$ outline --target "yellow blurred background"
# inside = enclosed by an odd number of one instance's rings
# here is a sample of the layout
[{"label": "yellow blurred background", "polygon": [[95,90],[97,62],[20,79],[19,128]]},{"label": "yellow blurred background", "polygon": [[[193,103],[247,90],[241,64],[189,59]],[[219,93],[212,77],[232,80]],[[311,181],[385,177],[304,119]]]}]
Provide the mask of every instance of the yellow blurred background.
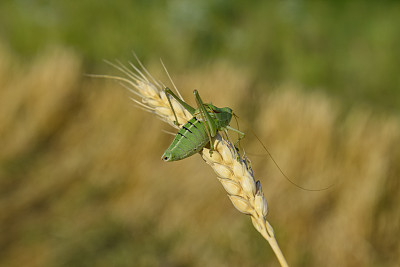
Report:
[{"label": "yellow blurred background", "polygon": [[[290,266],[398,266],[400,262],[400,196],[400,123],[399,116],[400,90],[396,57],[399,53],[399,29],[393,26],[399,19],[399,5],[394,3],[337,4],[333,1],[322,4],[309,4],[302,1],[284,1],[274,4],[255,3],[251,8],[236,1],[195,1],[191,4],[181,1],[117,1],[113,4],[86,0],[79,4],[19,1],[4,1],[0,7],[0,266],[279,266],[268,244],[254,229],[249,218],[235,210],[212,170],[196,155],[178,162],[166,163],[159,158],[174,138],[161,130],[174,131],[168,126],[130,103],[131,94],[115,82],[84,76],[89,73],[120,75],[116,70],[102,62],[103,58],[134,62],[133,48],[155,78],[169,82],[157,58],[162,57],[185,100],[193,106],[192,89],[198,89],[204,101],[219,106],[230,106],[239,117],[240,129],[248,134],[241,144],[251,160],[256,179],[260,180],[269,205],[268,221],[273,225],[280,246]],[[285,179],[253,135],[253,130],[263,142],[285,173],[297,184],[307,188],[321,188],[334,184],[329,190],[314,192],[300,190]]]}]

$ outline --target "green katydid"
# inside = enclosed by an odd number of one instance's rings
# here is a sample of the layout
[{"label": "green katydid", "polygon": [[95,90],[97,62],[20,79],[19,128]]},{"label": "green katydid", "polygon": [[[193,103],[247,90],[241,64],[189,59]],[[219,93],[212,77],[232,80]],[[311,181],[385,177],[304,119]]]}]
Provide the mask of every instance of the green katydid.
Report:
[{"label": "green katydid", "polygon": [[[181,127],[170,146],[167,149],[162,156],[163,161],[177,161],[191,156],[196,153],[200,152],[209,142],[210,144],[209,152],[211,156],[213,151],[212,138],[220,131],[227,133],[227,129],[233,131],[239,134],[239,137],[235,144],[241,140],[246,135],[242,132],[229,126],[233,113],[232,109],[228,107],[219,108],[211,104],[204,103],[199,95],[197,90],[193,91],[198,109],[192,107],[174,94],[169,88],[165,88],[164,90],[175,118],[175,124],[180,125],[170,99],[169,96],[171,96],[175,99],[194,116],[191,119]],[[284,177],[291,183],[297,187],[307,191],[320,191],[328,189],[333,185],[320,189],[308,189],[298,185],[291,180],[281,169],[268,150],[258,137],[254,134],[260,143],[271,158]]]},{"label": "green katydid", "polygon": [[168,87],[164,90],[175,118],[175,124],[179,125],[178,119],[171,103],[170,96],[180,103],[187,111],[193,115],[193,118],[191,119],[181,127],[170,146],[167,148],[162,157],[163,161],[177,161],[188,157],[200,151],[210,142],[210,148],[209,152],[211,156],[214,149],[212,143],[212,138],[216,136],[219,131],[225,131],[226,134],[228,129],[235,132],[240,135],[236,143],[246,135],[242,132],[229,126],[233,114],[232,109],[228,107],[220,108],[208,103],[203,103],[197,90],[193,90],[197,106],[197,110],[175,95]]},{"label": "green katydid", "polygon": [[[210,148],[209,153],[212,155],[214,148],[212,144],[212,138],[216,136],[219,131],[223,131],[227,134],[228,129],[239,134],[239,138],[235,143],[235,145],[246,135],[242,132],[229,126],[231,119],[234,114],[229,107],[219,108],[211,104],[203,103],[197,91],[193,91],[198,109],[192,107],[177,96],[168,88],[165,88],[164,91],[167,97],[171,109],[174,115],[176,125],[180,125],[170,99],[170,96],[180,103],[193,117],[181,127],[170,146],[164,153],[162,157],[163,161],[175,161],[183,159],[201,151],[210,142]],[[331,187],[332,185],[326,188],[320,189],[306,189],[296,184],[285,175],[271,154],[258,137],[254,134],[267,153],[284,177],[291,183],[304,190],[311,191],[318,191],[325,190]],[[108,63],[132,77],[137,81],[143,82],[142,78],[132,73],[126,68],[117,66],[111,63]],[[89,75],[92,76],[110,78],[129,83],[131,83],[128,79],[113,76],[99,75]],[[138,59],[140,64],[146,72],[154,80],[148,72]],[[140,74],[144,77],[138,69],[132,65]],[[162,64],[169,77],[169,75],[163,63]],[[239,162],[240,158],[238,155],[237,159]],[[171,83],[175,86],[170,77]],[[145,78],[144,82],[149,81]]]}]

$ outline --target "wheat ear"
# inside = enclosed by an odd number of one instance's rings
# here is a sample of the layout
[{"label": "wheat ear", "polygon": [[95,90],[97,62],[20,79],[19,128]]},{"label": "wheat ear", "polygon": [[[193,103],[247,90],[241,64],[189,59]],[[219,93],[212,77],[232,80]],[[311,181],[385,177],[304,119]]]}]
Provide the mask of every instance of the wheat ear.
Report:
[{"label": "wheat ear", "polygon": [[[213,144],[215,149],[210,157],[209,149],[204,148],[200,154],[207,164],[211,166],[217,175],[219,180],[223,186],[236,209],[245,214],[250,215],[253,224],[256,229],[269,243],[282,266],[288,266],[286,261],[279,247],[274,234],[273,228],[266,219],[268,209],[267,202],[262,191],[260,181],[255,181],[250,162],[246,157],[242,158],[237,152],[233,144],[229,141],[227,137],[217,134]],[[141,69],[130,63],[132,70],[120,63],[115,64],[108,62],[111,65],[126,75],[126,77],[103,75],[93,75],[93,76],[113,79],[118,81],[126,88],[142,101],[141,102],[136,98],[131,98],[138,106],[155,115],[172,126],[178,128],[192,118],[192,115],[179,104],[174,98],[169,98],[177,116],[180,125],[174,125],[175,118],[171,109],[166,95],[163,90],[165,87],[162,83],[154,79],[138,59]]]}]

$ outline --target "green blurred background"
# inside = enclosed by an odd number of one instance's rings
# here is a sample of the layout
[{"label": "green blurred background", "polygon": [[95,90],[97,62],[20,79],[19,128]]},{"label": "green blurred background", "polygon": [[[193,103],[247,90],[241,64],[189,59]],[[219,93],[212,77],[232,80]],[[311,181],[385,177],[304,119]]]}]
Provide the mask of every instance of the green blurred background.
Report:
[{"label": "green blurred background", "polygon": [[143,60],[162,57],[174,70],[204,65],[221,59],[250,70],[256,81],[261,80],[276,84],[289,81],[297,83],[308,90],[323,90],[347,102],[364,102],[377,108],[396,111],[400,104],[399,52],[400,40],[400,28],[399,3],[395,1],[254,1],[250,4],[242,1],[219,0],[215,1],[130,1],[126,0],[112,1],[95,1],[83,0],[78,3],[70,1],[5,1],[1,2],[0,17],[0,30],[2,41],[25,60],[53,45],[61,45],[74,49],[84,60],[85,64],[92,66],[99,64],[100,59],[130,58],[133,49]]},{"label": "green blurred background", "polygon": [[267,158],[255,155],[253,161],[256,177],[261,180],[270,208],[269,220],[275,228],[280,245],[291,266],[398,266],[400,251],[399,173],[400,149],[399,111],[400,103],[400,3],[396,1],[229,1],[225,0],[119,1],[88,0],[76,1],[5,0],[0,2],[0,182],[0,265],[10,266],[277,266],[277,262],[267,244],[252,227],[250,219],[235,211],[211,171],[198,156],[176,163],[163,163],[159,158],[172,139],[160,131],[167,127],[150,115],[132,107],[127,100],[129,95],[115,83],[86,77],[84,73],[118,74],[104,60],[134,61],[133,50],[156,77],[168,81],[159,62],[161,57],[182,93],[191,104],[192,89],[198,89],[204,100],[220,106],[231,106],[239,116],[248,135],[242,144],[249,152],[264,153],[251,135],[250,128],[257,132],[285,171],[299,184],[310,188],[335,183],[334,189],[317,193],[304,192],[286,182]]}]

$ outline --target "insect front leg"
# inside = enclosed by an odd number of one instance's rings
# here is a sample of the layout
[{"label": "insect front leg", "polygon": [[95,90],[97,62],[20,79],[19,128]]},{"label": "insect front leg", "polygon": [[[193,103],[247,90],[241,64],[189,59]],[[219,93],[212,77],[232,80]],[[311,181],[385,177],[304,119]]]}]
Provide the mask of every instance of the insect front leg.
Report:
[{"label": "insect front leg", "polygon": [[170,99],[169,96],[171,96],[187,110],[193,115],[194,115],[195,111],[195,109],[182,100],[177,96],[167,87],[164,90],[165,93],[171,109],[175,118],[174,124],[178,126],[180,125],[178,121],[177,116],[174,109]]},{"label": "insect front leg", "polygon": [[206,109],[199,95],[197,90],[194,90],[193,94],[194,93],[196,101],[198,108],[199,111],[204,124],[205,124],[205,128],[210,141],[210,149],[209,151],[211,157],[214,150],[214,147],[212,143],[212,138],[216,135],[218,130],[215,122]]},{"label": "insect front leg", "polygon": [[245,133],[242,132],[236,129],[229,126],[229,125],[224,128],[225,132],[226,130],[226,135],[228,135],[227,130],[230,130],[235,132],[239,134],[239,138],[235,141],[234,146],[236,150],[237,156],[236,158],[238,162],[240,161],[240,157],[239,150],[237,146],[237,145],[240,141],[242,139],[245,137]]},{"label": "insect front leg", "polygon": [[235,141],[234,145],[236,146],[239,142],[239,141],[245,137],[245,133],[242,132],[236,129],[231,127],[229,125],[225,127],[227,129],[235,132],[239,134],[239,138]]}]

